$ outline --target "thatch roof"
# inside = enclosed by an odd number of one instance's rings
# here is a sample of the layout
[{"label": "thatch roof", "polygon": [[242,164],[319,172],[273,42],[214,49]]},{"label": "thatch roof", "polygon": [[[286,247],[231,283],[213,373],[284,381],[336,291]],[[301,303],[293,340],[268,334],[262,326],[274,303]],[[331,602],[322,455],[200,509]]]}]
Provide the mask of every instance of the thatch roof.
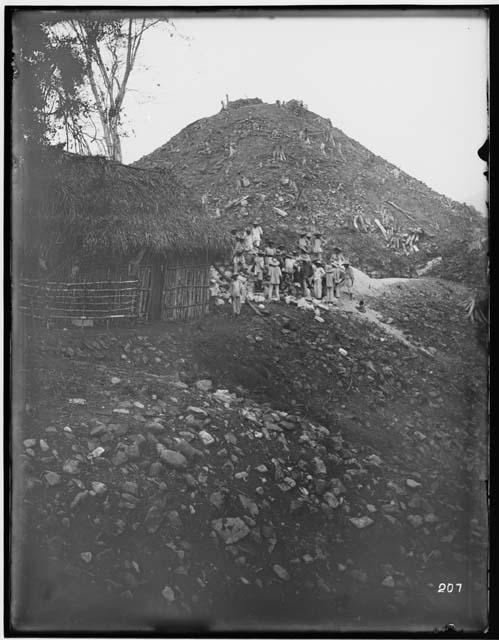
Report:
[{"label": "thatch roof", "polygon": [[31,150],[24,155],[15,180],[22,191],[22,241],[25,249],[35,249],[37,244],[44,243],[54,246],[54,237],[58,245],[81,256],[99,254],[129,255],[144,249],[153,253],[181,257],[212,259],[223,254],[229,245],[228,239],[214,220],[209,218],[189,196],[171,172],[163,169],[149,170],[128,166],[96,156],[89,157],[68,153],[55,148]]}]

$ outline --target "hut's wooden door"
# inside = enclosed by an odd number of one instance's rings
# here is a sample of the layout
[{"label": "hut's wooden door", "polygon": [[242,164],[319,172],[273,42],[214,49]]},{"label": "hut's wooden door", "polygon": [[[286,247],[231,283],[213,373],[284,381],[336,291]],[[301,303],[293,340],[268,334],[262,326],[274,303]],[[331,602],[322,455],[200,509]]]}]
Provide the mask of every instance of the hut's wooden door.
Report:
[{"label": "hut's wooden door", "polygon": [[138,270],[138,276],[139,284],[137,304],[137,314],[139,319],[144,320],[149,320],[150,314],[151,288],[151,279],[152,267],[149,265],[141,265]]},{"label": "hut's wooden door", "polygon": [[163,277],[163,265],[159,262],[161,261],[154,259],[151,265],[151,294],[150,305],[149,320],[154,322],[161,319],[162,315],[162,299]]},{"label": "hut's wooden door", "polygon": [[187,266],[165,266],[164,271],[162,305],[161,318],[165,320],[185,320],[198,317],[209,311],[209,265],[191,265]]}]

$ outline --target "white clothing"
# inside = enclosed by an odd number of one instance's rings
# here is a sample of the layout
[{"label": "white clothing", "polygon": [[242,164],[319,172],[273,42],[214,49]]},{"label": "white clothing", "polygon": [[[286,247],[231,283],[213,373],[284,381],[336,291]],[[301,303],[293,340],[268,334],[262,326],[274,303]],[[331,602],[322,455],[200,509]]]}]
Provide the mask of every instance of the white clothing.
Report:
[{"label": "white clothing", "polygon": [[251,235],[254,246],[259,247],[261,242],[261,238],[263,234],[263,229],[259,226],[255,227],[253,227],[251,231]]}]

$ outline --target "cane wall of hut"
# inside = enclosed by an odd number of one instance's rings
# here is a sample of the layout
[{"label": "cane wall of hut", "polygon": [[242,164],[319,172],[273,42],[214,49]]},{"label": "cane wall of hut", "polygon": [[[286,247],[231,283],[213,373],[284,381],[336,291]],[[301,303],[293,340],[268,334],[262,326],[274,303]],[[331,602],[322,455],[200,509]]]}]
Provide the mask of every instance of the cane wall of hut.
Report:
[{"label": "cane wall of hut", "polygon": [[188,320],[199,317],[209,311],[209,265],[176,265],[176,266],[165,266],[162,305],[162,320]]}]

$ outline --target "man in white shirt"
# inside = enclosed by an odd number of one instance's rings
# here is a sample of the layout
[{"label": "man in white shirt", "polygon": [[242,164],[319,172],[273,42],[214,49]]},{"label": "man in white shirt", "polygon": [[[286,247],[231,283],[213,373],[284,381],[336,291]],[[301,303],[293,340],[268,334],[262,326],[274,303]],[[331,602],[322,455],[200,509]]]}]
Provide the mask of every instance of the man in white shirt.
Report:
[{"label": "man in white shirt", "polygon": [[263,234],[263,230],[256,220],[253,224],[251,232],[253,242],[253,246],[259,248],[261,243],[261,239]]}]

